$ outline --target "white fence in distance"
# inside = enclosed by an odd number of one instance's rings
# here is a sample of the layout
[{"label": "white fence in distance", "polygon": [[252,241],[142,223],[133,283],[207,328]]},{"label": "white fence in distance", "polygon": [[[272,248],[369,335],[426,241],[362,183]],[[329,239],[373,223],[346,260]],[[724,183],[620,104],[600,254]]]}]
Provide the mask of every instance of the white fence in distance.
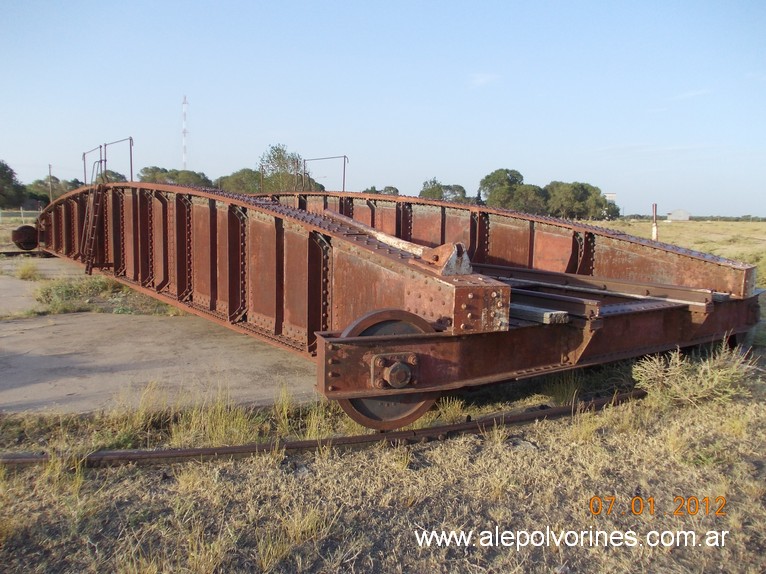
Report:
[{"label": "white fence in distance", "polygon": [[17,222],[22,225],[27,224],[33,224],[41,211],[35,210],[9,209],[0,209],[0,224],[11,221],[15,223]]}]

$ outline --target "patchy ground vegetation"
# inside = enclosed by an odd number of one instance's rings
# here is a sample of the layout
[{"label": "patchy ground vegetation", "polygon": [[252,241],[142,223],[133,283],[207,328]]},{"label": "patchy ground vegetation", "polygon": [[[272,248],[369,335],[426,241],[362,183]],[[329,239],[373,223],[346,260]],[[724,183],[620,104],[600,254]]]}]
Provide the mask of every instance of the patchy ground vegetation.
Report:
[{"label": "patchy ground vegetation", "polygon": [[[552,405],[638,386],[650,391],[647,399],[618,406],[598,414],[578,413],[570,420],[548,421],[430,444],[351,451],[327,449],[295,456],[277,451],[243,460],[150,467],[86,469],[78,462],[85,453],[98,449],[233,444],[279,436],[309,438],[361,431],[330,402],[296,406],[285,391],[268,410],[251,410],[231,403],[223,392],[216,401],[188,409],[177,409],[150,384],[138,410],[121,407],[89,417],[0,415],[0,449],[46,451],[55,455],[45,467],[14,472],[0,469],[0,565],[8,572],[534,572],[762,572],[766,567],[766,398],[763,367],[722,346],[706,356],[677,353],[444,398],[419,424],[448,422],[505,409],[524,409],[543,403]],[[501,531],[633,532],[644,542],[648,533],[694,532],[700,546],[688,545],[688,535],[677,545],[529,544],[524,546],[480,545],[479,533]],[[44,284],[39,296],[49,308],[115,311],[132,295],[109,279],[97,277]],[[764,233],[740,227],[708,248],[681,234],[692,229],[673,224],[680,236],[670,237],[670,226],[661,228],[662,240],[762,265],[758,244]],[[473,531],[475,545],[419,545],[417,535],[430,531]],[[707,546],[705,534],[718,533],[717,546]],[[706,237],[725,232],[717,225],[703,230]],[[755,343],[765,345],[762,326]],[[631,223],[626,232],[642,235]]]},{"label": "patchy ground vegetation", "polygon": [[[349,431],[335,407],[327,403],[296,407],[285,393],[270,410],[250,411],[231,405],[223,394],[216,402],[186,411],[149,408],[159,402],[149,387],[142,407],[133,411],[115,410],[95,418],[3,416],[0,440],[4,449],[36,449],[59,453],[43,468],[0,473],[0,559],[9,571],[45,571],[192,572],[509,572],[762,571],[766,537],[766,466],[766,399],[760,367],[724,346],[704,356],[675,353],[580,374],[548,378],[533,385],[509,385],[499,404],[486,402],[482,394],[455,396],[441,402],[430,420],[448,419],[510,406],[521,408],[543,401],[551,405],[574,395],[605,393],[610,383],[649,389],[648,399],[611,408],[600,414],[578,413],[570,420],[548,421],[430,444],[351,451],[327,449],[301,455],[273,452],[248,459],[145,468],[83,469],[76,457],[97,447],[239,443],[277,435],[306,437]],[[539,530],[633,532],[640,538],[651,532],[729,532],[724,545],[683,547],[557,545],[525,546],[419,546],[416,534],[425,531],[475,531],[495,531]],[[706,511],[684,506],[679,514],[677,497],[714,501]],[[607,502],[614,496],[614,509],[595,512],[594,497]]]},{"label": "patchy ground vegetation", "polygon": [[38,290],[37,300],[44,305],[43,314],[54,314],[87,311],[121,314],[145,314],[178,315],[181,311],[146,295],[137,292],[106,276],[99,275],[73,279],[57,279],[44,282]]}]

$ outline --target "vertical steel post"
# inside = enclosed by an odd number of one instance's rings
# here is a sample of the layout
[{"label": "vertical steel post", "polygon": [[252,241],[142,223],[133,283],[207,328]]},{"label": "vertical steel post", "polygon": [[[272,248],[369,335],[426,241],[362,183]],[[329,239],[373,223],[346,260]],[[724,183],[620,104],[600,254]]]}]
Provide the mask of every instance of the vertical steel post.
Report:
[{"label": "vertical steel post", "polygon": [[345,154],[343,157],[343,174],[342,187],[342,191],[345,192],[346,171],[346,165],[348,161],[348,158]]}]

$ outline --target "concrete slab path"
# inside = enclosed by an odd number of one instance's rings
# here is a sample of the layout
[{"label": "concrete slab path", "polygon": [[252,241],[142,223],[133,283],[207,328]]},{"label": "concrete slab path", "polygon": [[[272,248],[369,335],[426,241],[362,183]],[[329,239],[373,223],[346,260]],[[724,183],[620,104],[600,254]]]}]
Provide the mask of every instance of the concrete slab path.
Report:
[{"label": "concrete slab path", "polygon": [[[270,405],[284,385],[298,402],[314,399],[315,365],[307,359],[195,316],[174,317],[85,313],[18,318],[19,313],[35,306],[35,283],[20,280],[10,275],[0,275],[0,318],[0,359],[0,412],[41,411],[82,413],[138,404],[144,391],[151,385],[154,399],[172,404],[190,404],[212,399],[221,391],[226,392],[237,404]],[[65,275],[79,268],[58,260],[43,260],[47,277],[58,276],[54,268],[59,267]]]}]

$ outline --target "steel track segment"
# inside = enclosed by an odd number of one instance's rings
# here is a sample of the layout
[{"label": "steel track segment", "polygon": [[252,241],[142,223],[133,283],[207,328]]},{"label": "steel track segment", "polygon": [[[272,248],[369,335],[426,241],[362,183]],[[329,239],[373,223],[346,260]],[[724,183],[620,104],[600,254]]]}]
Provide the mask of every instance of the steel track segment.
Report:
[{"label": "steel track segment", "polygon": [[20,257],[43,258],[52,258],[56,256],[46,251],[0,251],[0,256],[5,257]]},{"label": "steel track segment", "polygon": [[[642,399],[648,394],[640,389],[616,395],[559,407],[529,410],[521,413],[500,413],[475,420],[421,429],[395,431],[310,440],[276,441],[231,446],[176,449],[138,450],[102,450],[90,453],[72,462],[91,468],[127,464],[152,465],[200,461],[227,460],[280,451],[291,452],[316,450],[322,448],[355,449],[379,444],[400,445],[423,443],[435,440],[444,440],[463,434],[483,434],[500,427],[530,423],[543,419],[554,419],[589,411],[596,411],[628,401]],[[46,454],[34,453],[0,453],[0,467],[21,469],[47,463],[50,457]],[[56,455],[64,460],[68,459],[65,453]]]}]

